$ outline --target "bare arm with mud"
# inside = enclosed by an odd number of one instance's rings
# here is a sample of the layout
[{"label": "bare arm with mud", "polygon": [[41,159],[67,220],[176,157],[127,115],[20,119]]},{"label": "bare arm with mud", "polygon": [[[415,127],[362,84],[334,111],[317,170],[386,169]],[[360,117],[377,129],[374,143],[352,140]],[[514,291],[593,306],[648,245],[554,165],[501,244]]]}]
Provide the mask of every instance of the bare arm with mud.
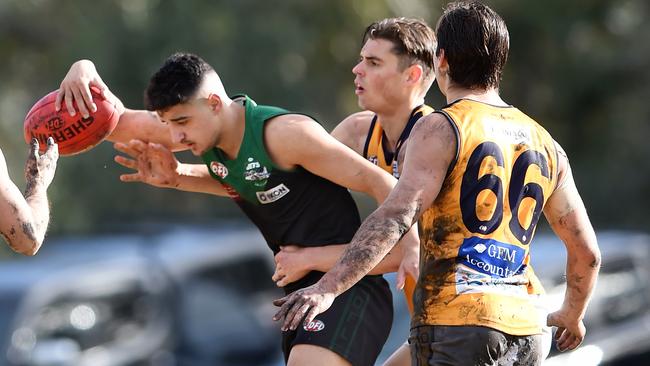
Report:
[{"label": "bare arm with mud", "polygon": [[31,151],[25,166],[26,189],[24,197],[9,177],[4,157],[0,150],[0,232],[12,250],[27,255],[34,255],[40,248],[44,239],[49,220],[49,204],[47,198],[46,191],[53,179],[58,158],[58,146],[49,137],[47,151],[39,157],[38,142],[34,140],[31,147]]},{"label": "bare arm with mud", "polygon": [[567,287],[562,308],[548,316],[548,324],[559,327],[556,333],[557,344],[560,351],[574,349],[579,346],[585,336],[586,330],[582,321],[584,317],[587,305],[595,286],[601,260],[596,237],[585,208],[574,182],[566,155],[558,144],[560,173],[559,184],[549,199],[544,210],[545,215],[550,225],[556,234],[565,244],[567,251],[567,265],[566,269]]}]

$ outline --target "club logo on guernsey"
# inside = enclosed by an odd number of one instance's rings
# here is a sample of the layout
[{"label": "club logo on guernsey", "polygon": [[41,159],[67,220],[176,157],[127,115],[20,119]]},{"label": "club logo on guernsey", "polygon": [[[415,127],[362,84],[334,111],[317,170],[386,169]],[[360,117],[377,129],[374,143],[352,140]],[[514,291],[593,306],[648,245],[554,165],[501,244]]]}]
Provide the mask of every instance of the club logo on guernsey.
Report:
[{"label": "club logo on guernsey", "polygon": [[261,187],[265,186],[270,175],[266,167],[262,165],[251,157],[249,157],[245,172],[244,173],[244,177],[246,181],[251,181],[256,186]]},{"label": "club logo on guernsey", "polygon": [[283,183],[277,186],[266,191],[261,191],[256,193],[258,200],[261,204],[266,204],[274,202],[280,199],[290,192],[289,188],[287,188]]},{"label": "club logo on guernsey", "polygon": [[304,330],[310,332],[318,332],[324,329],[325,328],[325,324],[320,320],[315,319],[307,324],[304,324],[303,327]]},{"label": "club logo on guernsey", "polygon": [[213,173],[223,179],[228,175],[228,170],[226,166],[219,162],[213,161],[210,164],[210,168]]},{"label": "club logo on guernsey", "polygon": [[464,240],[459,249],[458,257],[459,263],[464,265],[476,271],[493,277],[502,278],[508,278],[520,274],[524,267],[525,249],[511,244],[504,243],[491,239],[484,239],[476,237],[471,237]]}]

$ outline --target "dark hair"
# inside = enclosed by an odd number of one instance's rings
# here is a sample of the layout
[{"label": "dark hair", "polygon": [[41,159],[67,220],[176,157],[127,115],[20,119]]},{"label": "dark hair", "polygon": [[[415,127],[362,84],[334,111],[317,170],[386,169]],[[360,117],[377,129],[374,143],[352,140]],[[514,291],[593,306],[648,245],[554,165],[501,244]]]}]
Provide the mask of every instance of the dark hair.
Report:
[{"label": "dark hair", "polygon": [[479,88],[483,89],[498,88],[504,67],[506,63],[509,49],[509,34],[504,21],[499,15],[487,6],[475,1],[470,2],[458,2],[448,4],[438,22],[436,29],[437,44],[436,56],[443,49],[449,65],[450,78],[456,83],[467,88]]},{"label": "dark hair", "polygon": [[388,18],[373,23],[367,27],[363,37],[362,44],[365,44],[368,39],[384,39],[392,42],[394,46],[392,52],[400,58],[400,67],[403,69],[418,62],[424,68],[424,79],[428,78],[432,74],[436,41],[434,32],[423,20],[410,18],[398,17],[400,18]]},{"label": "dark hair", "polygon": [[212,67],[197,55],[186,53],[175,53],[166,59],[164,63],[158,71],[151,77],[144,96],[145,106],[146,109],[152,111],[164,110],[175,105],[187,102],[191,98],[193,97],[200,85],[206,73],[214,71]]}]

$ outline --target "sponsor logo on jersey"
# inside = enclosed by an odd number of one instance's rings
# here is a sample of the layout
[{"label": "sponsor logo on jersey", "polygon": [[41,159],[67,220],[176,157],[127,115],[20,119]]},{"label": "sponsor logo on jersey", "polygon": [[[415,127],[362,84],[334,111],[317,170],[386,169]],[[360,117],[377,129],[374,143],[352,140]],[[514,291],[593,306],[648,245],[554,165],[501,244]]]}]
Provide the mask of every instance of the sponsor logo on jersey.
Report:
[{"label": "sponsor logo on jersey", "polygon": [[486,275],[499,278],[508,278],[519,274],[524,268],[524,261],[526,253],[525,249],[515,245],[500,242],[493,239],[485,239],[477,237],[471,237],[464,240],[459,249],[458,257],[459,263],[464,265]]},{"label": "sponsor logo on jersey", "polygon": [[373,164],[376,165],[378,165],[378,157],[375,155],[371,156],[370,156],[366,159],[369,161]]},{"label": "sponsor logo on jersey", "polygon": [[325,328],[325,324],[320,320],[314,319],[314,320],[308,323],[303,325],[303,329],[306,331],[311,332],[318,332],[324,329]]},{"label": "sponsor logo on jersey", "polygon": [[485,134],[497,140],[513,144],[525,144],[530,145],[532,141],[531,126],[525,126],[507,122],[500,120],[487,119],[483,121],[483,126]]},{"label": "sponsor logo on jersey", "polygon": [[210,168],[213,173],[223,179],[228,175],[228,170],[226,166],[220,162],[212,161],[210,164]]},{"label": "sponsor logo on jersey", "polygon": [[261,204],[266,204],[274,202],[280,199],[290,192],[289,188],[284,185],[285,184],[281,184],[277,186],[266,191],[256,192],[258,200]]},{"label": "sponsor logo on jersey", "polygon": [[249,156],[247,165],[244,174],[244,179],[247,181],[253,182],[254,186],[261,187],[266,186],[267,180],[270,176],[270,174],[265,166],[263,166],[257,161],[253,158]]},{"label": "sponsor logo on jersey", "polygon": [[491,293],[509,296],[522,297],[526,298],[529,296],[527,290],[528,279],[524,273],[508,278],[503,278],[493,277],[464,266],[457,266],[455,277],[457,294],[480,293]]}]

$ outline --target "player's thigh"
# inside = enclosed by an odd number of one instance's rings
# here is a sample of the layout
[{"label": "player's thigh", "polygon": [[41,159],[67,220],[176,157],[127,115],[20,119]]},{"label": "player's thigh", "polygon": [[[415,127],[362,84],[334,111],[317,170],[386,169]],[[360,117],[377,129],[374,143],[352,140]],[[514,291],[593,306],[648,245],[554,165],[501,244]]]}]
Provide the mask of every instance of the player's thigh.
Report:
[{"label": "player's thigh", "polygon": [[410,349],[408,343],[404,343],[386,360],[383,366],[411,366],[411,358]]},{"label": "player's thigh", "polygon": [[305,365],[316,366],[351,366],[351,363],[336,353],[326,348],[308,344],[299,344],[292,347],[288,361],[287,366],[301,366]]}]

